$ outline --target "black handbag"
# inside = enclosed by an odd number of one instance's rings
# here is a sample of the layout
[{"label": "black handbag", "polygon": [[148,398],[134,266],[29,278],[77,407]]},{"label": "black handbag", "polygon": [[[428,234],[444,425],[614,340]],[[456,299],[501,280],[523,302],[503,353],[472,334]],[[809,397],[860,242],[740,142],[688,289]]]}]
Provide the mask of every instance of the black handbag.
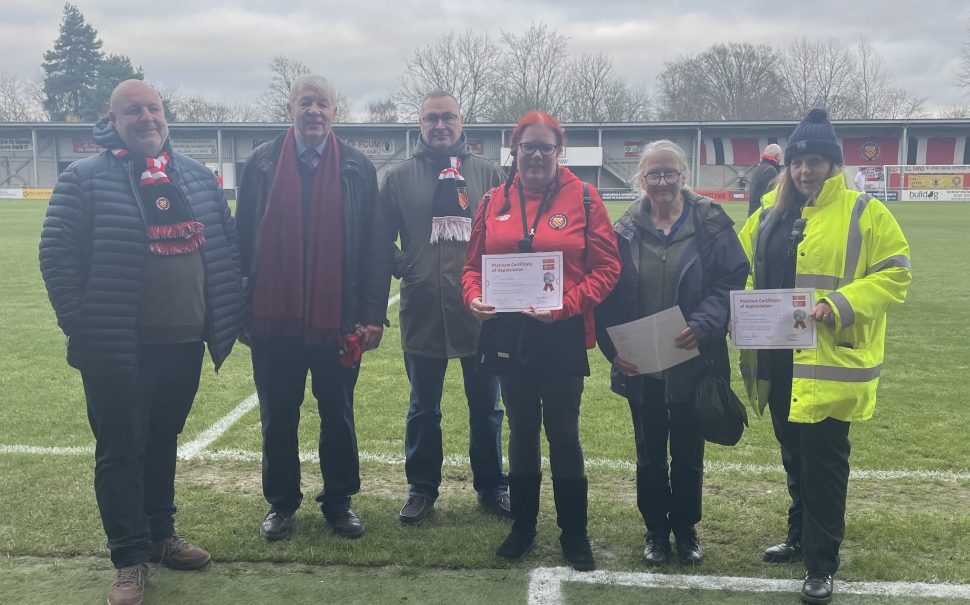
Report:
[{"label": "black handbag", "polygon": [[721,445],[733,446],[739,442],[744,429],[748,424],[747,414],[744,406],[723,377],[715,373],[710,368],[697,385],[695,393],[695,412],[697,421],[704,439],[709,442]]}]

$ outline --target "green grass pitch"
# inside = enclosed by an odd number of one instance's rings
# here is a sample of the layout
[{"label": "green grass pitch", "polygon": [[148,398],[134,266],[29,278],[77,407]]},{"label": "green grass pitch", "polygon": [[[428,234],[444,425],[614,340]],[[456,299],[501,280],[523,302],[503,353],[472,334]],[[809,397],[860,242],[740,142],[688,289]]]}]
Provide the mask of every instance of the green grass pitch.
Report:
[{"label": "green grass pitch", "polygon": [[[192,575],[161,571],[154,575],[148,603],[178,602],[189,597],[200,603],[320,602],[326,586],[335,602],[384,603],[525,602],[530,569],[561,565],[550,484],[544,484],[539,549],[521,564],[507,565],[491,555],[509,526],[478,511],[467,465],[467,418],[458,365],[453,363],[445,386],[442,421],[448,462],[436,515],[421,528],[402,527],[396,516],[408,493],[401,460],[408,389],[401,353],[395,306],[381,348],[365,356],[356,398],[357,429],[362,459],[362,492],[353,501],[369,532],[359,541],[345,541],[330,534],[311,497],[321,486],[316,463],[304,464],[305,505],[299,510],[295,535],[290,542],[269,545],[259,540],[256,529],[266,509],[260,490],[258,411],[251,410],[194,459],[180,462],[177,489],[179,531],[210,550],[216,562],[209,571]],[[966,268],[970,203],[895,203],[890,206],[911,243],[914,278],[907,304],[890,315],[887,355],[874,420],[852,426],[852,476],[841,577],[848,580],[970,583],[970,418],[964,390],[970,359],[966,346],[970,316],[970,272]],[[0,200],[0,511],[0,602],[100,603],[111,576],[92,487],[93,447],[79,376],[64,360],[64,345],[39,274],[37,252],[44,202]],[[761,564],[760,549],[784,537],[787,497],[777,449],[768,418],[755,418],[737,448],[708,445],[704,519],[698,527],[708,557],[699,571],[672,565],[666,573],[797,579],[803,568]],[[627,403],[608,390],[608,366],[598,351],[591,351],[592,375],[587,381],[580,426],[591,485],[590,534],[600,567],[616,571],[645,571],[639,560],[643,530],[635,505],[633,439]],[[192,441],[254,393],[248,350],[240,344],[217,376],[207,359],[198,396],[181,443]],[[695,602],[797,602],[795,595],[752,596],[567,584],[562,594],[566,603],[607,602]],[[303,452],[314,453],[319,420],[308,393],[300,436]],[[899,603],[915,601],[844,596],[843,603]],[[728,212],[740,222],[747,207],[730,203]],[[959,599],[926,599],[924,603],[968,603]],[[612,203],[609,211],[616,218],[626,204]],[[31,584],[42,577],[43,592]]]}]

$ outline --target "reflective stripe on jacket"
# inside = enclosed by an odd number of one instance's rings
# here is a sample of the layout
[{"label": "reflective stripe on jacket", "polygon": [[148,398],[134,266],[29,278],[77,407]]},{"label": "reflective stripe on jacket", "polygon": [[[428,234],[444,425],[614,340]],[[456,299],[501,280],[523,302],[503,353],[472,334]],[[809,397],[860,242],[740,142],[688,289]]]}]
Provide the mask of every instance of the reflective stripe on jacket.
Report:
[{"label": "reflective stripe on jacket", "polygon": [[[806,220],[805,237],[797,249],[795,287],[814,287],[816,302],[827,302],[836,315],[834,325],[817,323],[817,349],[795,349],[793,356],[793,379],[790,422],[815,423],[830,417],[845,421],[865,420],[871,418],[875,406],[877,385],[883,362],[887,310],[904,302],[912,278],[909,246],[895,218],[882,202],[847,188],[842,172],[826,181],[814,204],[804,207],[800,216]],[[747,288],[763,288],[765,270],[764,243],[775,221],[771,209],[748,219],[741,232],[741,241],[753,269]],[[742,356],[742,372],[749,394],[764,410],[768,389],[767,377],[752,367],[753,356],[749,353]]]}]

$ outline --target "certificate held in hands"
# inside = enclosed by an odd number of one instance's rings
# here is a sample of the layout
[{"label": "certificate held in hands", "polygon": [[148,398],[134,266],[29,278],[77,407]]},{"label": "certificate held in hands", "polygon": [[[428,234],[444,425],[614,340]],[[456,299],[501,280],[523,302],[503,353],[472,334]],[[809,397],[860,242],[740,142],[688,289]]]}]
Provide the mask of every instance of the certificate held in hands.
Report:
[{"label": "certificate held in hands", "polygon": [[482,255],[482,299],[484,303],[494,306],[497,312],[513,312],[526,311],[532,308],[539,310],[562,310],[562,290],[563,256],[561,251],[489,255]]},{"label": "certificate held in hands", "polygon": [[816,326],[810,315],[815,304],[813,288],[796,288],[790,289],[739,290],[730,292],[731,307],[732,345],[739,349],[813,349],[817,347]]},{"label": "certificate held in hands", "polygon": [[636,366],[640,374],[655,374],[698,356],[699,352],[696,348],[688,350],[675,348],[674,340],[687,326],[685,319],[679,307],[675,306],[655,314],[627,323],[606,328],[619,356],[626,361]]}]

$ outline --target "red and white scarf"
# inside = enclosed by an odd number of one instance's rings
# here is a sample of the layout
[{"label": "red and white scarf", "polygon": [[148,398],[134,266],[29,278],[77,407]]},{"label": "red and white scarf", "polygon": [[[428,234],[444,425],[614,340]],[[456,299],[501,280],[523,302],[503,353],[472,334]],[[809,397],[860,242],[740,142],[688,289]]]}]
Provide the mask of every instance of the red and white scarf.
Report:
[{"label": "red and white scarf", "polygon": [[[166,170],[170,157],[167,151],[162,151],[159,156],[154,158],[148,157],[145,158],[146,166],[140,177],[140,184],[143,186],[155,184],[170,183]],[[131,153],[125,149],[111,149],[112,153],[120,159],[124,159]]]}]

